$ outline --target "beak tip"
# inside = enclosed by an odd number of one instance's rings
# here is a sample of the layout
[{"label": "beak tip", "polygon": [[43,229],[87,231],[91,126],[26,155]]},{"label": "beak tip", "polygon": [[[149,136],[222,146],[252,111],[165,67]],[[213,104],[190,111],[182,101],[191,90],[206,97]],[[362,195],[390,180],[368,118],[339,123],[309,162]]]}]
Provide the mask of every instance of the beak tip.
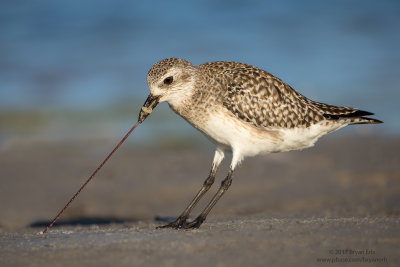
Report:
[{"label": "beak tip", "polygon": [[141,123],[148,117],[148,114],[149,116],[151,112],[147,112],[142,108],[139,115],[138,121]]},{"label": "beak tip", "polygon": [[152,113],[153,109],[154,108],[158,105],[159,101],[159,98],[154,96],[150,94],[143,105],[140,112],[138,121],[141,123]]}]

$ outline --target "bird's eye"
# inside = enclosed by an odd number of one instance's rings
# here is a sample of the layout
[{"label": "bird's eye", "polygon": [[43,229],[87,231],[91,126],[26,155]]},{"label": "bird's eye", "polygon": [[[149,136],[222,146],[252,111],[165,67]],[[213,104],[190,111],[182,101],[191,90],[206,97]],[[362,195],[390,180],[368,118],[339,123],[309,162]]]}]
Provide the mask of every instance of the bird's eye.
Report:
[{"label": "bird's eye", "polygon": [[173,82],[173,78],[174,77],[170,76],[166,78],[165,78],[163,82],[165,83],[163,84],[169,85]]}]

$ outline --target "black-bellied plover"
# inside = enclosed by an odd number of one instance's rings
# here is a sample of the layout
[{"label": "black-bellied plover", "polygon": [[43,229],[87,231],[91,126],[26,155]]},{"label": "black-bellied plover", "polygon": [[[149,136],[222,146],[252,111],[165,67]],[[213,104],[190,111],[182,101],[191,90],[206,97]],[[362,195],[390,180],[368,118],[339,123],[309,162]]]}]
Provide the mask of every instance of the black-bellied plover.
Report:
[{"label": "black-bellied plover", "polygon": [[[180,216],[173,222],[161,227],[182,228],[197,228],[202,224],[213,207],[230,186],[232,182],[232,175],[238,164],[246,157],[275,152],[280,152],[301,149],[313,146],[321,136],[351,124],[370,124],[381,123],[381,121],[366,117],[374,114],[369,112],[349,107],[335,106],[309,100],[280,79],[265,71],[248,64],[224,61],[207,63],[197,66],[185,60],[176,58],[170,58],[159,61],[148,71],[147,81],[150,89],[150,93],[140,112],[139,121],[142,122],[159,102],[167,102],[171,109],[208,137],[217,146],[209,176],[204,182],[201,189]],[[193,208],[213,184],[217,170],[227,151],[232,152],[232,159],[229,172],[215,195],[198,217],[191,222],[187,222],[188,217]]]}]

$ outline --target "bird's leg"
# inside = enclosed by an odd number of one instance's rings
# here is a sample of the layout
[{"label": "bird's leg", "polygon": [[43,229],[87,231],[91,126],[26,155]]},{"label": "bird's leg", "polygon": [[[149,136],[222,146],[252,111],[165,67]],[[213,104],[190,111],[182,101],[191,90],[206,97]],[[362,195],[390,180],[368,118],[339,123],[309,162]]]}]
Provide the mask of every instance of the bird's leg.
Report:
[{"label": "bird's leg", "polygon": [[218,167],[222,160],[224,156],[224,152],[222,150],[218,149],[215,154],[213,162],[212,168],[208,177],[204,182],[202,187],[187,207],[177,219],[173,222],[163,226],[157,227],[158,228],[173,228],[178,229],[184,227],[184,226],[189,215],[192,210],[196,205],[202,197],[210,188],[214,182],[215,181],[215,177]]},{"label": "bird's leg", "polygon": [[173,222],[163,226],[157,227],[160,228],[182,228],[182,227],[186,222],[186,220],[192,210],[196,205],[205,193],[207,192],[214,182],[217,168],[213,165],[213,166],[208,177],[204,182],[202,187],[194,198],[187,207],[177,219]]},{"label": "bird's leg", "polygon": [[183,228],[188,229],[199,228],[200,226],[205,220],[207,216],[211,210],[217,202],[228,189],[232,183],[232,179],[233,169],[231,168],[227,176],[221,183],[221,185],[219,189],[210,202],[203,211],[196,219],[191,222],[187,224],[183,225]]}]

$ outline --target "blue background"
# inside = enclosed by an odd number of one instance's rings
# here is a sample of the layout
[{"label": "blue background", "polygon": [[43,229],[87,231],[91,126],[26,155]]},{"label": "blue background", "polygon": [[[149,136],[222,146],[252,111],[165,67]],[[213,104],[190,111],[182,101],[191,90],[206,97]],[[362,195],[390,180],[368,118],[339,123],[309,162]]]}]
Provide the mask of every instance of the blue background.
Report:
[{"label": "blue background", "polygon": [[[257,66],[274,74],[311,99],[337,105],[347,105],[374,112],[385,124],[378,126],[361,126],[350,130],[390,134],[398,134],[400,127],[399,89],[400,77],[400,1],[345,1],[142,1],[80,1],[28,0],[22,1],[0,1],[0,141],[16,136],[42,138],[90,138],[94,135],[112,137],[119,136],[136,120],[138,112],[148,93],[146,78],[148,69],[156,62],[167,57],[180,57],[197,64],[219,60],[241,61]],[[138,140],[150,140],[154,138],[174,138],[178,141],[195,136],[194,130],[170,111],[165,104],[158,107],[137,135]]]}]

